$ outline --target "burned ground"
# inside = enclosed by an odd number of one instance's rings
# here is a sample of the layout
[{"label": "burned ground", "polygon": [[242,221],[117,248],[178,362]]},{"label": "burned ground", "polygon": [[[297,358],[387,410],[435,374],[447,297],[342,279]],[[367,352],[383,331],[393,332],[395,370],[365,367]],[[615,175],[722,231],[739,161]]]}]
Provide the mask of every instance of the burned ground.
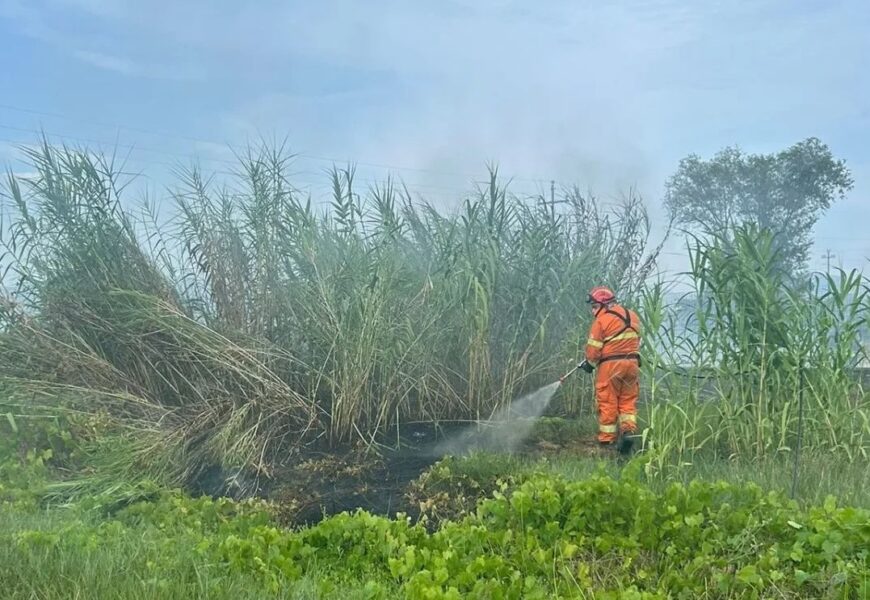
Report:
[{"label": "burned ground", "polygon": [[[415,520],[423,516],[432,521],[456,517],[473,508],[477,501],[503,486],[519,483],[518,465],[553,456],[598,457],[603,456],[588,428],[574,421],[555,418],[539,419],[526,441],[511,452],[488,452],[485,459],[477,459],[474,471],[457,456],[443,455],[433,451],[447,438],[468,434],[468,427],[440,425],[438,430],[418,428],[407,431],[399,448],[367,446],[338,452],[311,452],[280,469],[272,480],[260,487],[257,494],[274,502],[282,523],[294,526],[311,525],[330,515],[360,509],[375,514],[393,517],[401,512]],[[466,448],[470,453],[482,448]]]}]

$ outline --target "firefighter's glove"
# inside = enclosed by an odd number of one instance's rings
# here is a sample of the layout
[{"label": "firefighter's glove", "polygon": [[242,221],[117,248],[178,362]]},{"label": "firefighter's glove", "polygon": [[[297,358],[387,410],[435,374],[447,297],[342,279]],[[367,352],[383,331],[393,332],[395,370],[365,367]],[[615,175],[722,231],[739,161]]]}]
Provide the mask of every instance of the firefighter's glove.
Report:
[{"label": "firefighter's glove", "polygon": [[592,373],[594,369],[594,367],[589,361],[585,360],[583,360],[580,364],[579,362],[578,368],[586,372],[587,373]]}]

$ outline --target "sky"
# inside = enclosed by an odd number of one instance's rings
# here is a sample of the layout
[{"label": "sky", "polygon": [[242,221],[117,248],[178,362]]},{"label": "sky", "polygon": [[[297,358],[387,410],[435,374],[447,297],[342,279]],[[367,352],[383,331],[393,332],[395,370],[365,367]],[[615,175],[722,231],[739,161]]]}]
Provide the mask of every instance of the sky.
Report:
[{"label": "sky", "polygon": [[[294,181],[317,197],[328,193],[325,171],[335,162],[355,161],[359,179],[370,184],[391,174],[436,205],[450,208],[496,163],[519,195],[575,183],[611,204],[632,189],[644,197],[660,235],[664,184],[682,157],[694,153],[708,158],[725,146],[737,145],[747,152],[775,152],[815,135],[850,167],[856,186],[818,222],[811,267],[824,268],[828,249],[832,265],[862,269],[870,255],[870,8],[867,0],[793,1],[633,0],[598,2],[571,0],[312,1],[142,0],[0,0],[0,165],[24,173],[19,147],[45,132],[51,140],[122,153],[141,184],[158,191],[171,183],[171,168],[194,160],[217,173],[231,169],[233,152],[261,139],[284,140],[295,154]],[[661,267],[667,273],[685,268],[684,242],[676,235],[668,243]]]}]

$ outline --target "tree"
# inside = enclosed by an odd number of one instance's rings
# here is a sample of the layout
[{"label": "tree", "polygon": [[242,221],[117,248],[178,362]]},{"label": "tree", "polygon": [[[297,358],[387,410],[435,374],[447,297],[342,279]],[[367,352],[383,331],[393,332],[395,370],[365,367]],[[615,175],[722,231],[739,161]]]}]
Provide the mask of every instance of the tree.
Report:
[{"label": "tree", "polygon": [[744,154],[738,147],[727,147],[707,161],[694,154],[681,160],[677,171],[666,183],[665,205],[674,221],[687,229],[704,234],[726,235],[745,223],[753,223],[775,234],[780,252],[790,271],[794,273],[805,267],[811,243],[812,228],[823,213],[838,198],[842,198],[852,187],[853,181],[844,161],[835,159],[827,146],[815,138],[809,138],[779,153],[771,154]]}]

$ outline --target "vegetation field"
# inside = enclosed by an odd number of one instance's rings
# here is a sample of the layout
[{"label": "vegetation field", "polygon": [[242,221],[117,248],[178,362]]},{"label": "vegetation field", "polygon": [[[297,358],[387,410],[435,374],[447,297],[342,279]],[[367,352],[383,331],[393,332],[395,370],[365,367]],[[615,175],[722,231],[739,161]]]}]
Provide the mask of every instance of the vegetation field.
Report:
[{"label": "vegetation field", "polygon": [[[575,188],[538,198],[515,198],[496,171],[450,214],[416,199],[394,180],[361,191],[350,168],[333,170],[331,205],[319,208],[292,186],[291,158],[279,149],[260,147],[241,157],[236,179],[217,183],[197,169],[181,171],[168,202],[135,204],[118,169],[103,157],[47,144],[28,152],[34,176],[10,177],[4,189],[0,369],[0,592],[10,598],[344,597],[349,598],[862,598],[870,596],[870,408],[860,374],[870,299],[867,280],[860,272],[797,272],[774,231],[748,223],[688,240],[690,291],[678,297],[654,275],[660,246],[650,243],[646,207],[634,196],[613,211]],[[465,427],[480,427],[518,397],[554,381],[582,355],[589,321],[585,291],[604,282],[642,315],[644,335],[640,416],[642,451],[626,462],[600,452],[592,442],[597,424],[590,380],[579,375],[566,382],[521,445],[509,453],[438,457],[430,444]]]},{"label": "vegetation field", "polygon": [[[670,482],[647,472],[650,464],[641,457],[624,464],[569,452],[533,456],[479,455],[441,460],[408,485],[404,506],[418,508],[414,521],[400,512],[389,517],[362,511],[343,512],[300,529],[287,522],[287,506],[280,499],[239,501],[190,496],[178,490],[140,489],[136,498],[119,499],[117,494],[96,496],[65,507],[46,505],[49,472],[42,457],[32,454],[23,464],[7,457],[3,467],[2,508],[0,512],[0,575],[8,598],[264,598],[865,598],[870,592],[870,510],[866,488],[870,480],[870,469],[863,463],[845,472],[830,465],[826,457],[808,457],[808,501],[796,502],[774,489],[789,485],[780,475],[788,466],[781,464],[684,467],[680,473],[692,483]],[[822,492],[841,493],[848,501],[839,504],[832,495],[816,500]],[[15,488],[13,481],[28,482],[30,489]]]}]

